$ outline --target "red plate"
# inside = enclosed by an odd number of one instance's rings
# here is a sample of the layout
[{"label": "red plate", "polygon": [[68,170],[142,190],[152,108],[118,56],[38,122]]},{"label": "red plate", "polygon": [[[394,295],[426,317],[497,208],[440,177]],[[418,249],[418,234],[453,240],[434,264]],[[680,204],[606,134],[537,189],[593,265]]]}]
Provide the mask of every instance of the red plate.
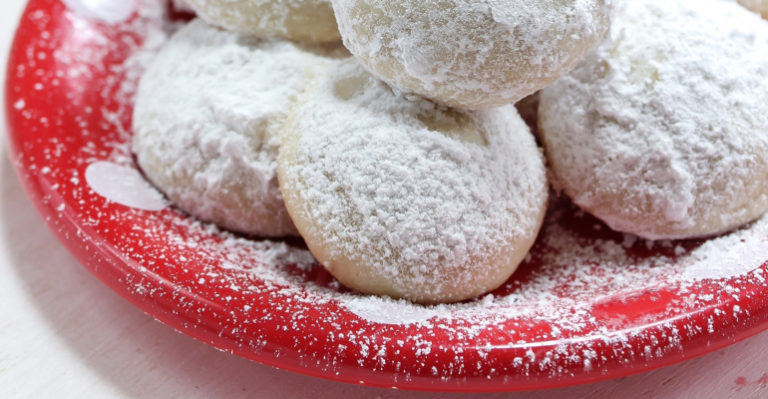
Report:
[{"label": "red plate", "polygon": [[[223,350],[276,367],[335,380],[378,386],[428,390],[493,391],[549,388],[614,378],[657,368],[707,353],[768,328],[768,290],[765,286],[768,221],[760,221],[730,235],[705,241],[650,243],[612,231],[562,200],[554,201],[542,235],[519,272],[493,295],[462,304],[424,307],[348,293],[314,263],[300,242],[276,242],[238,237],[197,222],[159,201],[138,175],[129,152],[132,98],[141,71],[168,29],[171,13],[160,0],[95,2],[53,0],[32,0],[23,16],[10,57],[6,95],[11,147],[16,168],[29,194],[50,227],[78,259],[102,281],[144,311],[180,331]],[[123,180],[110,186],[113,174]],[[132,181],[128,194],[123,188]]]}]

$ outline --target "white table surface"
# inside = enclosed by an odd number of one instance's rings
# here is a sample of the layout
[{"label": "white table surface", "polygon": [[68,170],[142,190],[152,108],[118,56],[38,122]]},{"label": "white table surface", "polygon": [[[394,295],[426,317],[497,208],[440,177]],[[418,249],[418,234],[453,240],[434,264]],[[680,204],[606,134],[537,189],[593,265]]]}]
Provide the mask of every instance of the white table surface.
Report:
[{"label": "white table surface", "polygon": [[[674,366],[641,375],[589,385],[545,391],[508,394],[473,394],[455,395],[375,389],[343,384],[280,371],[223,353],[172,330],[139,311],[103,285],[76,262],[48,230],[27,199],[11,167],[5,147],[5,119],[0,125],[0,282],[0,398],[359,398],[441,398],[445,397],[531,399],[570,398],[768,398],[768,332],[720,351]],[[25,0],[2,0],[0,7],[0,71],[4,77],[8,48]]]}]

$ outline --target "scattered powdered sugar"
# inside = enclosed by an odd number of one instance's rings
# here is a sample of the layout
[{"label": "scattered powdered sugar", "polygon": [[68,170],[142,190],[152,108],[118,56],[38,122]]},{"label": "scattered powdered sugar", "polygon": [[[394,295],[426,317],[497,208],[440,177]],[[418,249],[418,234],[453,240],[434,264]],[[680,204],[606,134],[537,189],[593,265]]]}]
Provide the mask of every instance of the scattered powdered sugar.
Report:
[{"label": "scattered powdered sugar", "polygon": [[[125,124],[125,118],[131,116],[135,97],[141,77],[173,33],[183,25],[183,21],[168,20],[166,3],[150,0],[139,0],[128,2],[132,6],[130,19],[117,25],[117,31],[125,36],[120,43],[111,43],[114,39],[96,25],[78,15],[66,15],[77,34],[99,45],[87,47],[81,46],[78,40],[65,41],[52,51],[54,57],[62,67],[50,81],[55,88],[59,79],[64,79],[68,83],[66,97],[73,105],[84,108],[84,113],[74,115],[75,120],[83,135],[87,137],[104,127],[90,120],[95,116],[100,117],[118,136],[120,140],[113,140],[104,144],[109,150],[109,160],[118,164],[134,166],[131,138],[133,134],[130,124]],[[100,95],[109,96],[110,103],[97,109],[88,104],[81,103],[83,95],[88,87],[77,82],[93,79],[93,74],[109,73]],[[90,164],[105,159],[96,155],[96,142],[89,142],[84,154],[90,154],[85,160]],[[119,64],[111,64],[103,61],[112,53],[128,52],[127,58]],[[94,140],[107,140],[103,137],[94,137]],[[141,40],[137,41],[136,35],[140,35]]]},{"label": "scattered powdered sugar", "polygon": [[690,253],[681,263],[685,266],[684,276],[691,280],[714,279],[728,278],[743,275],[755,269],[765,261],[768,250],[768,218],[763,217],[751,226],[720,238],[708,240],[698,248]]},{"label": "scattered powdered sugar", "polygon": [[768,84],[764,78],[768,73],[768,58],[757,55],[768,53],[768,23],[733,3],[714,0],[641,0],[622,3],[615,16],[610,38],[578,68],[541,92],[540,123],[543,139],[556,182],[579,205],[596,215],[617,230],[631,232],[653,239],[705,236],[727,231],[755,219],[768,209],[768,119]]},{"label": "scattered powdered sugar", "polygon": [[587,53],[598,45],[609,27],[611,0],[549,1],[450,0],[437,3],[419,0],[333,0],[334,8],[345,45],[375,74],[392,85],[453,106],[475,109],[514,103],[550,83],[577,65]]}]

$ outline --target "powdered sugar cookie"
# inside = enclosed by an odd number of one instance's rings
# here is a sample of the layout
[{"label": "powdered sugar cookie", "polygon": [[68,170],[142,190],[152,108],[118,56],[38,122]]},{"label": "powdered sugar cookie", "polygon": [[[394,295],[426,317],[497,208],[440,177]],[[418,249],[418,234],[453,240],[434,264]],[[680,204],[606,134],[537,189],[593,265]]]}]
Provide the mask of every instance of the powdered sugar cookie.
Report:
[{"label": "powdered sugar cookie", "polygon": [[712,0],[636,0],[627,2],[616,14],[610,39],[572,73],[541,92],[539,114],[540,131],[556,182],[581,207],[600,218],[616,230],[631,232],[650,239],[708,236],[727,231],[757,218],[768,210],[768,79],[768,23],[734,3]]},{"label": "powdered sugar cookie", "polygon": [[133,122],[134,134],[134,149],[139,164],[148,178],[180,208],[199,218],[239,232],[262,236],[279,236],[296,234],[295,229],[284,206],[277,182],[276,172],[279,138],[275,133],[283,123],[296,97],[305,86],[309,65],[321,66],[327,59],[286,42],[272,42],[243,38],[234,33],[223,31],[196,20],[180,30],[167,44],[142,79],[137,96]]},{"label": "powdered sugar cookie", "polygon": [[375,74],[395,87],[421,95],[447,105],[471,109],[479,109],[513,103],[551,83],[574,67],[586,54],[597,46],[608,29],[611,0],[568,0],[564,1],[524,0],[495,1],[455,0],[436,2],[417,0],[332,0],[345,46],[368,68]]},{"label": "powdered sugar cookie", "polygon": [[428,303],[456,301],[474,297],[497,287],[507,279],[528,252],[539,230],[545,210],[548,189],[541,155],[529,130],[512,106],[478,112],[463,113],[438,107],[422,99],[406,100],[369,74],[353,59],[335,68],[334,74],[320,79],[292,115],[282,143],[279,159],[280,184],[289,212],[313,254],[343,284],[359,291]]},{"label": "powdered sugar cookie", "polygon": [[317,43],[338,41],[340,38],[334,14],[329,0],[185,0],[197,12],[200,17],[213,24],[227,29],[254,35],[263,38],[278,38]]}]

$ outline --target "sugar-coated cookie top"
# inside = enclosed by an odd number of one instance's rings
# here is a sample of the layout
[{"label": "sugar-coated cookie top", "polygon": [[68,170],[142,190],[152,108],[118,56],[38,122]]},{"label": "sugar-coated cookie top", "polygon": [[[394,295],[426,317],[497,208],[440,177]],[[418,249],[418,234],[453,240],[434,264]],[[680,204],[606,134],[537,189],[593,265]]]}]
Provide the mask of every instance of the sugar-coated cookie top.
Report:
[{"label": "sugar-coated cookie top", "polygon": [[[297,163],[284,164],[281,157],[281,187],[290,184],[306,205],[302,211],[315,227],[301,235],[322,236],[329,253],[358,259],[361,264],[389,277],[393,286],[437,290],[451,284],[459,292],[470,278],[484,272],[487,262],[511,241],[535,238],[546,201],[547,187],[541,155],[528,129],[512,106],[471,113],[459,113],[417,98],[407,100],[370,75],[355,60],[340,65],[331,76],[321,78],[292,117],[292,134],[297,135]],[[429,293],[414,292],[411,297],[429,297]],[[459,272],[453,276],[446,269]]]},{"label": "sugar-coated cookie top", "polygon": [[[559,184],[567,190],[577,185],[591,189],[579,191],[570,189],[575,201],[588,209],[597,206],[601,197],[620,191],[626,193],[620,214],[600,216],[618,230],[637,232],[649,238],[675,238],[674,231],[685,231],[701,221],[720,218],[724,228],[729,220],[740,220],[745,209],[728,205],[765,162],[768,140],[768,23],[733,3],[714,0],[633,0],[623,2],[616,15],[609,39],[577,69],[541,93],[541,125],[553,147],[561,148],[550,161],[564,166],[558,169]],[[660,220],[668,224],[668,233],[653,232]],[[625,225],[626,217],[634,220],[634,226]]]},{"label": "sugar-coated cookie top", "polygon": [[513,103],[541,88],[566,73],[579,62],[584,55],[598,44],[607,30],[612,0],[450,0],[438,2],[418,0],[332,0],[345,44],[375,74],[389,83],[448,105],[473,109]]}]

